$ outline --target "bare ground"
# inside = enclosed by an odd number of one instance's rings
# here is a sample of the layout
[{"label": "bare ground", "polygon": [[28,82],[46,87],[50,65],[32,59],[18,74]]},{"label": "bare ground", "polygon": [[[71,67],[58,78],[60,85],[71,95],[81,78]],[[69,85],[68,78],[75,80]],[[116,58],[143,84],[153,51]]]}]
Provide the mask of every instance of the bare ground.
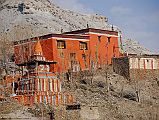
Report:
[{"label": "bare ground", "polygon": [[[102,70],[98,70],[98,71],[93,73],[93,74],[85,72],[74,75],[70,81],[64,80],[62,87],[62,89],[72,92],[76,98],[77,104],[81,105],[81,110],[66,110],[66,106],[61,106],[54,108],[55,118],[57,120],[159,120],[159,87],[156,80],[152,79],[139,81],[135,80],[127,80],[121,76],[116,74],[111,71],[106,72]],[[1,101],[0,108],[0,118],[16,118],[29,119],[33,120],[42,119],[42,110],[44,113],[44,119],[49,120],[48,112],[52,107],[45,106],[41,107],[40,105],[36,105],[32,108],[25,107],[10,99],[5,101]]]}]

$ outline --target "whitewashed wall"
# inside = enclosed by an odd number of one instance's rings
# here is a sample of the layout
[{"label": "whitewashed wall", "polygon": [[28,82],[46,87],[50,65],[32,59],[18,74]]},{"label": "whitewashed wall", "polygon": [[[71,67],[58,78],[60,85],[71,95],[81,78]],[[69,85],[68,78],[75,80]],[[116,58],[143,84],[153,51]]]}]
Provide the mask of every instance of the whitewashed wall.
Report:
[{"label": "whitewashed wall", "polygon": [[130,69],[145,69],[143,68],[148,69],[159,69],[159,59],[155,58],[129,58],[129,65]]}]

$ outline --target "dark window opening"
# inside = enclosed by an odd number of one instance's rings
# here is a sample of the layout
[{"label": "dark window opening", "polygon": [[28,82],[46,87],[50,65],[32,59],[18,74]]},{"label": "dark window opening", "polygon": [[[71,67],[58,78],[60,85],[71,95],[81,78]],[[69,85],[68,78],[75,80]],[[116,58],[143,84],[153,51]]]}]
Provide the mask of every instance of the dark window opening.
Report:
[{"label": "dark window opening", "polygon": [[98,42],[101,42],[101,36],[98,36]]},{"label": "dark window opening", "polygon": [[86,60],[86,55],[84,54],[82,54],[82,59],[85,60]]},{"label": "dark window opening", "polygon": [[110,43],[110,41],[111,37],[107,37],[108,39],[108,43]]},{"label": "dark window opening", "polygon": [[87,47],[87,43],[85,42],[80,42],[80,50],[87,50],[88,48]]},{"label": "dark window opening", "polygon": [[78,61],[71,61],[71,65],[78,65]]},{"label": "dark window opening", "polygon": [[25,51],[23,52],[28,52],[29,50],[29,46],[26,44],[22,46],[22,49]]},{"label": "dark window opening", "polygon": [[65,41],[58,40],[57,43],[57,48],[60,49],[66,49],[66,45]]}]

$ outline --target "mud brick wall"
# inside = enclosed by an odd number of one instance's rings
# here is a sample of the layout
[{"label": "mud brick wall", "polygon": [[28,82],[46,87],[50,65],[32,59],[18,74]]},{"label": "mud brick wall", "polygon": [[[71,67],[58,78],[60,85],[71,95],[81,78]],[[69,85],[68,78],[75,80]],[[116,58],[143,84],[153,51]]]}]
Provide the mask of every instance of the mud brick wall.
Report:
[{"label": "mud brick wall", "polygon": [[130,77],[129,72],[129,61],[128,57],[124,57],[120,58],[113,58],[113,65],[112,63],[113,67],[113,71],[118,74],[123,76],[127,79],[131,78]]},{"label": "mud brick wall", "polygon": [[157,70],[150,70],[152,69],[147,70],[141,69],[131,69],[129,70],[130,74],[130,79],[139,80],[152,79],[158,78],[159,76],[159,70],[155,69]]}]

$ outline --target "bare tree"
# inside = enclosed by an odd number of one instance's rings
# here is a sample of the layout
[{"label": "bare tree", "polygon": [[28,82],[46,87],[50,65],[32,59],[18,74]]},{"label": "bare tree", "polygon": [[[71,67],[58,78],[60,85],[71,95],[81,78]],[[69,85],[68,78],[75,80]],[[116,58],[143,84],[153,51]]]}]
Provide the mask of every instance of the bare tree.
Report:
[{"label": "bare tree", "polygon": [[11,71],[9,64],[10,59],[11,61],[12,52],[13,54],[12,49],[13,51],[11,42],[7,39],[7,34],[4,35],[6,36],[1,36],[0,41],[0,63],[1,61],[0,66],[0,76],[3,81],[3,94],[6,95],[6,87],[5,76],[10,73],[8,72]]},{"label": "bare tree", "polygon": [[109,94],[109,86],[110,82],[108,78],[109,73],[110,71],[110,67],[108,65],[104,65],[102,71],[102,75],[105,79],[106,86],[106,90]]},{"label": "bare tree", "polygon": [[137,98],[137,102],[140,102],[140,93],[141,89],[140,91],[141,87],[139,81],[140,80],[135,80],[135,90]]},{"label": "bare tree", "polygon": [[0,55],[1,53],[0,58],[2,62],[2,66],[6,73],[7,75],[9,71],[9,64],[8,64],[12,57],[13,53],[13,46],[11,42],[9,40],[5,39],[1,39],[0,42]]}]

